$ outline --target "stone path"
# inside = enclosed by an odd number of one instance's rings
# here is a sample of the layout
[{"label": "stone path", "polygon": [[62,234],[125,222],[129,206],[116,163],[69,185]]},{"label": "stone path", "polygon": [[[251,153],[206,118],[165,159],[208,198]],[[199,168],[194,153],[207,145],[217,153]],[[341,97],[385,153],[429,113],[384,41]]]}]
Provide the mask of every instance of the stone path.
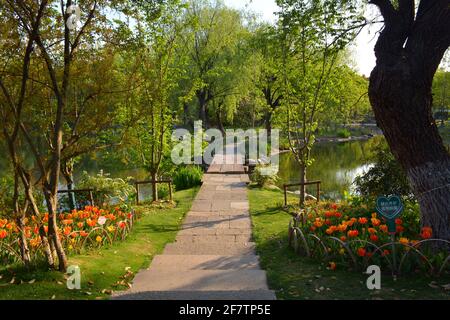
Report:
[{"label": "stone path", "polygon": [[149,269],[140,271],[136,276],[130,290],[115,294],[112,299],[206,300],[210,299],[227,300],[275,300],[275,293],[268,289],[265,271],[261,270],[251,237],[251,225],[246,185],[249,181],[242,165],[227,156],[216,155],[213,162],[203,180],[203,184],[176,238],[176,242],[167,245],[162,255],[155,256]]}]

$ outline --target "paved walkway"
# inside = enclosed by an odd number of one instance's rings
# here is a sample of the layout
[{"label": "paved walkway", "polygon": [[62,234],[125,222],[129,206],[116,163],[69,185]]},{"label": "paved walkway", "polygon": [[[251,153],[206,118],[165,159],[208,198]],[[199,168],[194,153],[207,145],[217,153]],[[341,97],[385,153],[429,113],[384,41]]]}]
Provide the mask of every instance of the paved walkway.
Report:
[{"label": "paved walkway", "polygon": [[213,162],[203,180],[203,184],[187,216],[175,242],[167,245],[162,255],[155,256],[149,269],[140,271],[136,276],[130,290],[115,294],[113,299],[122,299],[205,300],[212,299],[235,300],[275,300],[275,293],[268,289],[265,271],[261,270],[251,237],[251,225],[246,185],[249,181],[242,165],[236,163],[231,158],[216,154]]}]

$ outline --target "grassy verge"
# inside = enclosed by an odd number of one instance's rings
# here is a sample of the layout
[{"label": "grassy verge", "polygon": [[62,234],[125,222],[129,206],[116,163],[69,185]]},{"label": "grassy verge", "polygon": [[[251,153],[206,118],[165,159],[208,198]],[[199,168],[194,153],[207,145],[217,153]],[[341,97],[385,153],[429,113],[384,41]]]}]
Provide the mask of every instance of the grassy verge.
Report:
[{"label": "grassy verge", "polygon": [[383,275],[381,284],[382,290],[369,291],[366,286],[367,276],[346,270],[327,270],[327,266],[318,261],[305,258],[294,253],[287,243],[287,235],[290,216],[279,209],[283,201],[283,194],[279,192],[256,189],[250,189],[249,193],[250,207],[254,229],[254,235],[258,253],[260,256],[262,268],[267,271],[269,287],[276,291],[278,299],[450,299],[450,291],[445,291],[431,282],[435,280],[438,285],[450,284],[450,278],[440,278],[436,279],[426,276],[402,276],[395,282],[390,275]]},{"label": "grassy verge", "polygon": [[[174,198],[177,203],[177,207],[172,209],[156,209],[146,206],[139,207],[144,213],[142,218],[135,226],[133,231],[126,240],[100,250],[92,250],[84,254],[69,257],[69,265],[79,265],[81,272],[81,290],[67,290],[66,281],[63,274],[55,271],[49,271],[39,267],[29,271],[12,267],[8,268],[0,266],[0,299],[107,299],[111,290],[122,290],[127,287],[122,285],[116,286],[117,282],[123,281],[125,275],[128,282],[132,276],[128,270],[134,273],[150,264],[152,258],[163,250],[165,244],[174,241],[176,234],[185,215],[188,211],[197,192],[197,188],[174,193]],[[14,277],[14,284],[9,283]]]}]

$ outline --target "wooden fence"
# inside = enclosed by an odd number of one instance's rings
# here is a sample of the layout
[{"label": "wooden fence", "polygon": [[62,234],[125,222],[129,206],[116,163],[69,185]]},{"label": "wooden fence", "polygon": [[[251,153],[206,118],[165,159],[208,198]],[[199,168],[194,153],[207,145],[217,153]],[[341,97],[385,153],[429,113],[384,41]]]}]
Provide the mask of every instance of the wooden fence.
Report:
[{"label": "wooden fence", "polygon": [[287,188],[295,186],[299,186],[316,185],[316,199],[318,203],[320,200],[320,194],[321,190],[320,189],[321,181],[319,180],[316,181],[309,181],[302,183],[285,184],[283,185],[284,195],[284,205],[287,206]]},{"label": "wooden fence", "polygon": [[139,195],[140,189],[140,185],[157,183],[155,184],[167,183],[169,187],[169,198],[171,202],[173,200],[173,196],[172,185],[173,181],[170,179],[166,179],[168,180],[159,180],[154,182],[153,180],[139,181],[135,181],[136,193],[136,203],[138,206],[140,202]]}]

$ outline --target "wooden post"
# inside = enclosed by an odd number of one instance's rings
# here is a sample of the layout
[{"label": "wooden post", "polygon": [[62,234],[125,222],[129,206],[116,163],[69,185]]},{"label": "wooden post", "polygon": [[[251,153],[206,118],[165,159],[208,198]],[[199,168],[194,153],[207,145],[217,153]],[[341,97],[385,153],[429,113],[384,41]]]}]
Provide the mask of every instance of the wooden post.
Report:
[{"label": "wooden post", "polygon": [[137,182],[135,183],[136,189],[136,205],[139,205],[140,200],[139,199],[139,191],[140,193],[139,183]]},{"label": "wooden post", "polygon": [[169,185],[169,198],[171,202],[173,200],[172,187],[172,182],[170,179],[168,183]]},{"label": "wooden post", "polygon": [[91,189],[89,190],[89,194],[91,205],[91,206],[95,206],[94,201],[93,194],[93,190]]},{"label": "wooden post", "polygon": [[317,202],[321,201],[320,200],[320,184],[322,183],[318,182],[317,185]]},{"label": "wooden post", "polygon": [[287,186],[285,185],[283,185],[284,193],[284,203],[286,207],[287,205]]}]

